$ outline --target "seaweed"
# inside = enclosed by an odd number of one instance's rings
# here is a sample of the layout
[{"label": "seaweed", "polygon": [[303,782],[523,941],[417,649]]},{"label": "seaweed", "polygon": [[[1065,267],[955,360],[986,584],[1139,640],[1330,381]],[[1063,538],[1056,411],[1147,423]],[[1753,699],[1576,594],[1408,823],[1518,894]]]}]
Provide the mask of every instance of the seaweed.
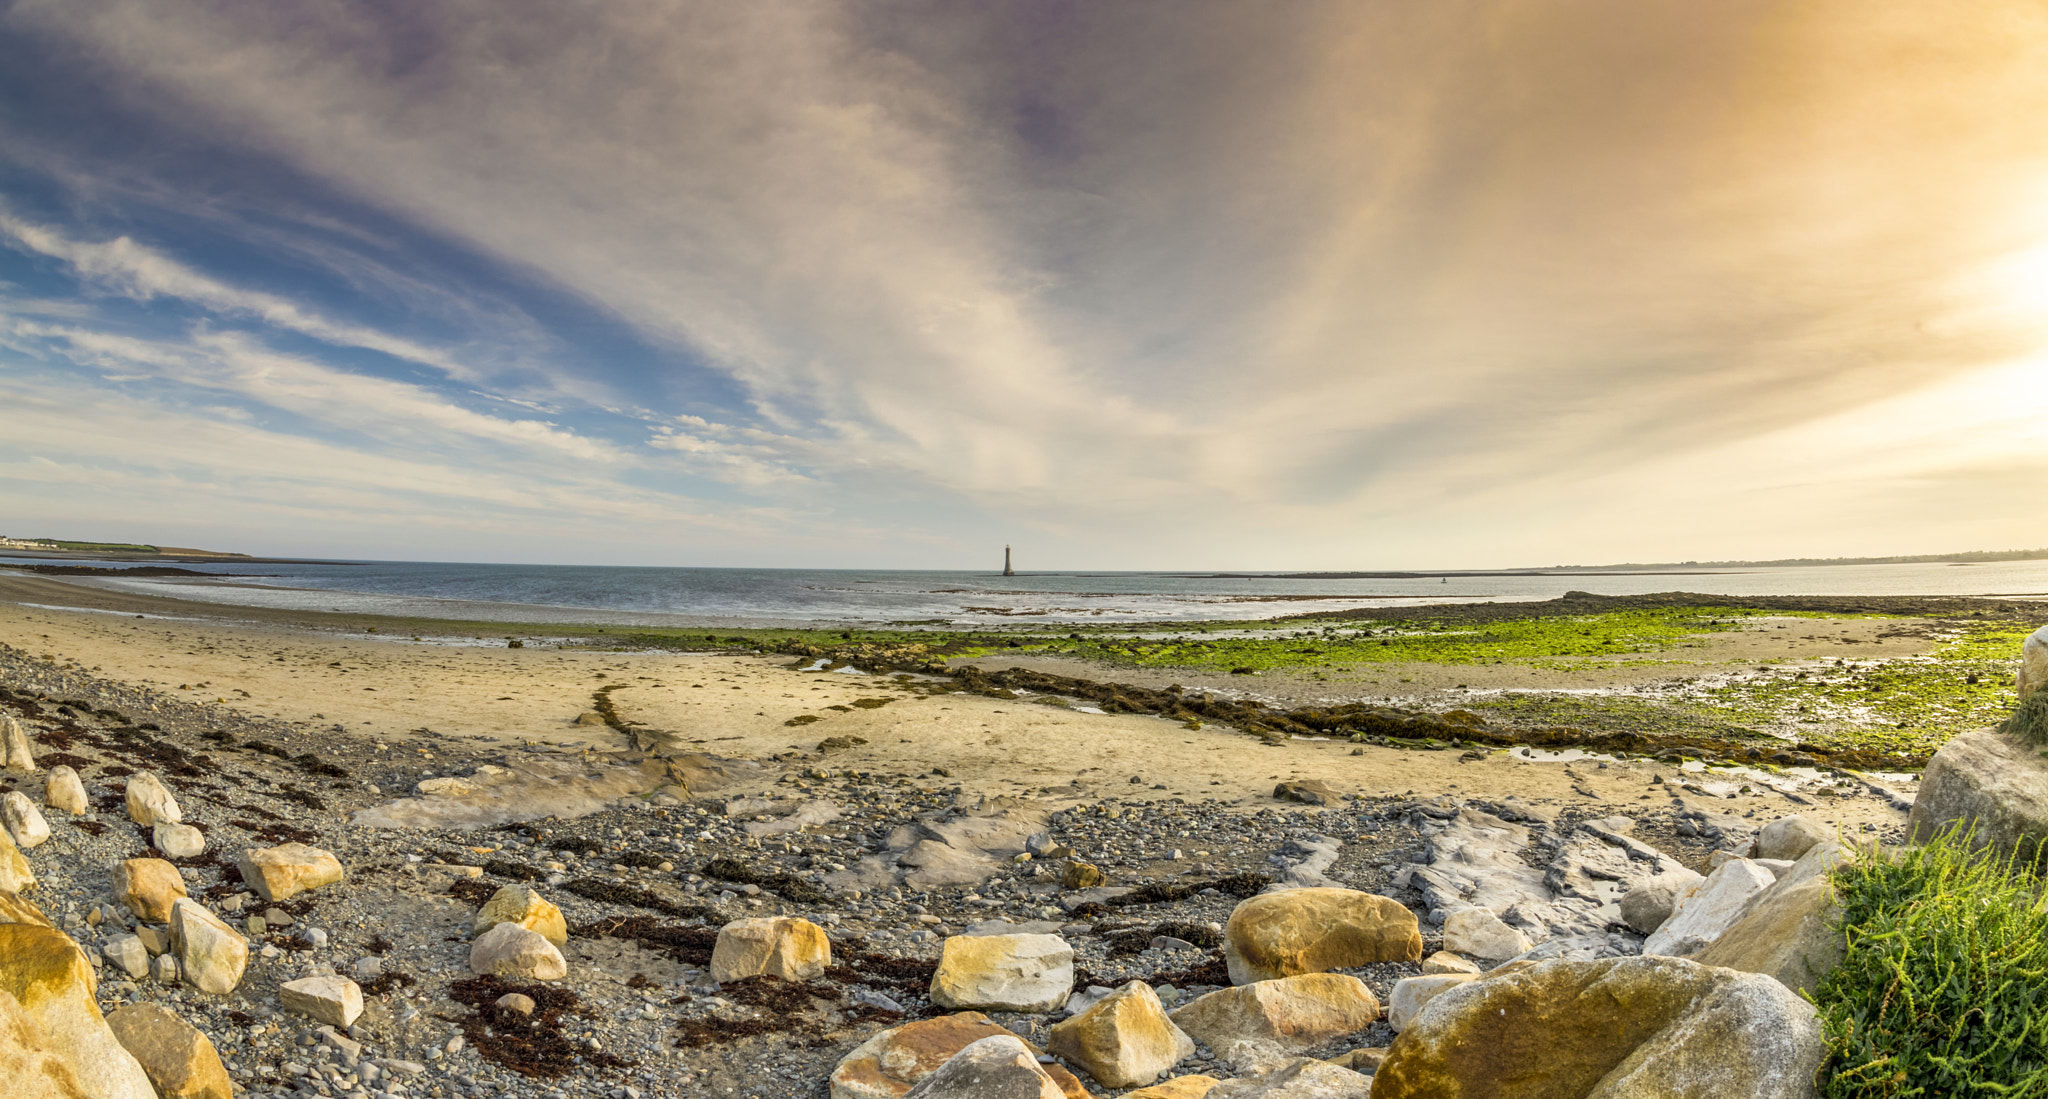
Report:
[{"label": "seaweed", "polygon": [[[637,1063],[585,1047],[562,1032],[562,1016],[578,1012],[579,998],[572,992],[543,985],[511,982],[492,975],[454,981],[448,987],[449,998],[472,1008],[472,1014],[458,1021],[467,1043],[485,1059],[528,1078],[557,1079],[567,1076],[578,1063],[614,1070],[632,1067]],[[496,1006],[499,999],[512,992],[529,997],[536,1007],[530,1017]]]}]

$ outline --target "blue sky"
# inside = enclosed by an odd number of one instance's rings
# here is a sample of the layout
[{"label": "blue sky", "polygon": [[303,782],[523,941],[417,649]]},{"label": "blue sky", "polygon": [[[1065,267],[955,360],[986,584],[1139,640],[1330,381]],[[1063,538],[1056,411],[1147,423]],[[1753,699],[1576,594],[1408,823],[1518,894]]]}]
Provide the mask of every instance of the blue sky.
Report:
[{"label": "blue sky", "polygon": [[1340,568],[1919,552],[2048,544],[2028,505],[2048,467],[2048,20],[2035,5],[1488,2],[1441,4],[608,4],[21,0],[0,6],[0,533],[138,540],[297,555],[654,564],[975,567],[1009,543],[1046,568]]}]

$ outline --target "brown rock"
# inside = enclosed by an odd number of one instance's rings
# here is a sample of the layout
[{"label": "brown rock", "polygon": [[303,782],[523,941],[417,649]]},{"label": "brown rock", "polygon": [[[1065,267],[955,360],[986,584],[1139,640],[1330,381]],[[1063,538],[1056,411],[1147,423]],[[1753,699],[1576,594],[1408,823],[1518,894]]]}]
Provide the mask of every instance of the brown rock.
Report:
[{"label": "brown rock", "polygon": [[125,1005],[107,1017],[107,1023],[123,1047],[136,1058],[163,1099],[233,1099],[234,1092],[225,1066],[208,1037],[175,1014],[157,1004],[142,1002]]},{"label": "brown rock", "polygon": [[514,923],[540,935],[559,948],[566,945],[567,935],[566,923],[559,908],[528,887],[517,885],[509,885],[499,889],[486,903],[478,913],[473,924],[472,935],[481,935],[500,923]]},{"label": "brown rock", "polygon": [[70,938],[54,928],[20,923],[0,925],[0,991],[10,995],[47,1036],[47,1048],[71,1067],[84,1091],[96,1099],[157,1099],[154,1089],[138,1061],[119,1044],[96,1004],[94,975],[83,953]]},{"label": "brown rock", "polygon": [[164,860],[152,858],[128,859],[114,869],[114,897],[139,919],[152,923],[167,923],[172,905],[179,899],[188,896],[188,891],[177,867]]},{"label": "brown rock", "polygon": [[1812,1079],[1827,1051],[1813,1008],[1773,979],[1661,956],[1537,963],[1467,984],[1432,1000],[1397,1038],[1374,1079],[1374,1099],[1724,1099],[1790,1099],[1813,1096]]},{"label": "brown rock", "polygon": [[1386,1047],[1369,1047],[1355,1049],[1339,1056],[1327,1059],[1330,1064],[1369,1076],[1376,1073],[1389,1051]]},{"label": "brown rock", "polygon": [[0,1081],[4,1079],[10,1099],[93,1099],[67,1061],[50,1047],[48,1035],[11,994],[0,992]]},{"label": "brown rock", "polygon": [[766,917],[735,920],[719,930],[710,965],[713,980],[721,984],[742,978],[765,974],[800,983],[817,978],[831,963],[830,941],[820,927],[810,921],[795,917]]},{"label": "brown rock", "polygon": [[1330,805],[1338,802],[1342,795],[1332,786],[1319,780],[1291,780],[1278,783],[1273,792],[1273,798],[1280,800],[1315,805]]},{"label": "brown rock", "polygon": [[1233,985],[1388,961],[1420,961],[1422,941],[1416,916],[1398,902],[1382,896],[1341,888],[1306,888],[1259,895],[1243,901],[1234,910],[1227,925],[1225,955]]},{"label": "brown rock", "polygon": [[1154,990],[1142,981],[1133,981],[1079,1014],[1052,1026],[1047,1046],[1051,1052],[1083,1067],[1097,1080],[1112,1087],[1132,1087],[1151,1083],[1196,1050],[1194,1042],[1168,1018]]},{"label": "brown rock", "polygon": [[130,777],[125,788],[125,808],[133,823],[149,827],[161,822],[176,823],[182,821],[182,813],[173,795],[152,772],[143,772]]},{"label": "brown rock", "polygon": [[1195,1040],[1241,1069],[1248,1066],[1273,1067],[1322,1042],[1367,1028],[1379,1019],[1380,1005],[1368,986],[1350,975],[1318,973],[1257,982],[1209,993],[1170,1013],[1172,1021]]},{"label": "brown rock", "polygon": [[1150,1086],[1126,1092],[1121,1099],[1203,1099],[1220,1081],[1214,1077],[1197,1074],[1192,1074],[1172,1078]]},{"label": "brown rock", "polygon": [[313,889],[341,881],[345,873],[338,859],[329,852],[298,843],[290,843],[271,848],[246,850],[237,861],[243,878],[266,902],[274,903]]},{"label": "brown rock", "polygon": [[963,1049],[908,1091],[904,1099],[1063,1099],[1058,1083],[1042,1068],[1025,1042],[1011,1033],[980,1039]]},{"label": "brown rock", "polygon": [[37,925],[47,927],[55,927],[51,920],[33,903],[10,891],[0,890],[0,923],[20,923]]},{"label": "brown rock", "polygon": [[943,1008],[1035,1012],[1051,1011],[1064,1004],[1073,990],[1073,949],[1060,936],[1052,934],[1015,934],[1005,935],[952,936],[945,940],[940,961],[928,988],[933,1003]]},{"label": "brown rock", "polygon": [[[968,1011],[908,1023],[878,1032],[842,1059],[829,1078],[830,1099],[898,1099],[966,1046],[985,1038],[1011,1034],[981,1013]],[[1066,1099],[1094,1099],[1077,1078],[1055,1063],[1042,1066],[1060,1085]]]},{"label": "brown rock", "polygon": [[1106,877],[1098,867],[1082,861],[1074,860],[1069,862],[1062,868],[1062,888],[1069,890],[1075,890],[1098,887],[1105,883]]}]

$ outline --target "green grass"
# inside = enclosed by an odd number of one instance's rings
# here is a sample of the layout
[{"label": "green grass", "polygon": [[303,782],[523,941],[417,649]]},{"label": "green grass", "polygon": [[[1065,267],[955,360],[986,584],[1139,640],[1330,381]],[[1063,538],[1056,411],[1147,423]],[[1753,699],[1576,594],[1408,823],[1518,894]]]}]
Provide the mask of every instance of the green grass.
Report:
[{"label": "green grass", "polygon": [[2001,731],[2036,747],[2048,747],[2048,690],[2037,690],[2023,701],[2015,711],[2000,727]]},{"label": "green grass", "polygon": [[2048,1096],[2048,913],[2041,910],[2039,878],[1993,854],[1972,852],[1965,837],[1950,831],[1923,846],[1906,848],[1888,857],[1871,850],[1833,873],[1847,942],[1846,956],[1812,995],[1834,1058],[1825,1073],[1822,1095],[1835,1099],[1985,1095]]}]

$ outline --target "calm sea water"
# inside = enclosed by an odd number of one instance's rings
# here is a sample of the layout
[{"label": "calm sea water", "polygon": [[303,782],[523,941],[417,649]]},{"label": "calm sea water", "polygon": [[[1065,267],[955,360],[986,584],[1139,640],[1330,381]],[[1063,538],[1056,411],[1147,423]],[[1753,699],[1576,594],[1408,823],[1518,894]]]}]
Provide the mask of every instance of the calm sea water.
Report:
[{"label": "calm sea water", "polygon": [[1612,596],[1679,590],[1734,595],[1957,595],[2048,598],[2048,560],[1975,565],[1897,565],[1677,570],[1643,573],[1452,574],[1410,578],[1338,579],[1233,578],[1169,573],[1105,572],[1034,573],[1007,578],[990,572],[601,567],[399,562],[186,565],[221,578],[92,578],[90,585],[234,605],[497,621],[730,626],[810,623],[967,625],[1255,619],[1316,610],[1442,602],[1544,600],[1574,589]]}]

